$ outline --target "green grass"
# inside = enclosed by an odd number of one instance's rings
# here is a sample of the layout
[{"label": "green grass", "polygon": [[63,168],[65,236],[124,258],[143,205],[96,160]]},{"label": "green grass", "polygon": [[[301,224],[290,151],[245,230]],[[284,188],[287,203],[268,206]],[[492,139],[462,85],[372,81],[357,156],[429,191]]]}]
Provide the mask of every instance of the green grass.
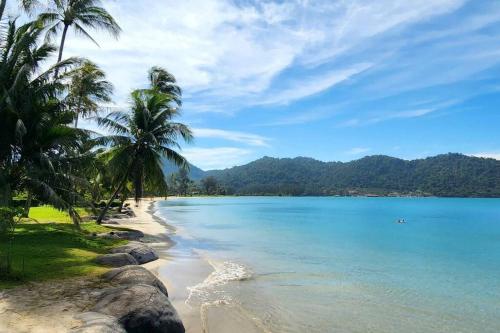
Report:
[{"label": "green grass", "polygon": [[[51,206],[42,206],[38,207],[34,207],[30,208],[29,218],[33,219],[41,223],[47,222],[64,223],[71,223],[71,220],[67,212],[63,212],[56,209]],[[87,211],[83,208],[77,208],[76,210],[81,217],[84,217],[89,215]]]},{"label": "green grass", "polygon": [[[0,289],[14,286],[29,281],[41,281],[52,279],[66,278],[85,275],[98,275],[108,269],[98,265],[93,261],[98,255],[108,252],[112,247],[127,243],[122,240],[112,240],[92,237],[92,233],[106,232],[112,229],[107,227],[98,225],[94,222],[82,223],[81,230],[77,230],[71,223],[68,215],[48,206],[30,208],[30,220],[24,220],[16,227],[12,249],[13,257],[12,264],[14,272],[9,278],[0,278]],[[0,258],[5,256],[10,246],[9,238],[0,235]],[[83,209],[79,213],[84,214]]]}]

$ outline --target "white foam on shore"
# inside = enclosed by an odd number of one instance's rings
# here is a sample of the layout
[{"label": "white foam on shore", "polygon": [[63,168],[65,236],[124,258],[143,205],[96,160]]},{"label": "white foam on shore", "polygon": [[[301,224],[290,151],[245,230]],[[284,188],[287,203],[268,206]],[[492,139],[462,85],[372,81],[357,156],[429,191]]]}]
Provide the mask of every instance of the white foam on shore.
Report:
[{"label": "white foam on shore", "polygon": [[[186,300],[186,304],[188,304],[192,301],[196,300],[201,303],[208,301],[215,302],[219,302],[223,304],[231,301],[230,296],[221,292],[218,288],[232,281],[243,281],[251,278],[252,274],[248,268],[240,264],[229,261],[218,262],[214,260],[207,260],[210,265],[215,269],[203,282],[187,288],[189,292],[189,296]],[[213,296],[215,292],[217,296],[215,300]]]}]

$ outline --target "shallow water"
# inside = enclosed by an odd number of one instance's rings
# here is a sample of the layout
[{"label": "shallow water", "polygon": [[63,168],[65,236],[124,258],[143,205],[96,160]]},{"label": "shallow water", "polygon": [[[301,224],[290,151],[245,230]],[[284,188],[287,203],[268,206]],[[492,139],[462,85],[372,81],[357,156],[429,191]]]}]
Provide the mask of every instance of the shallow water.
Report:
[{"label": "shallow water", "polygon": [[[188,198],[157,202],[157,215],[166,217],[171,224],[183,230],[175,237],[177,252],[188,254],[193,252],[209,261],[215,270],[205,280],[188,288],[188,304],[201,306],[223,304],[237,308],[241,314],[250,318],[264,331],[279,332],[436,332],[500,332],[500,203],[498,199],[395,198],[282,197],[232,197],[228,198]],[[406,224],[395,223],[398,218],[405,218]]]}]

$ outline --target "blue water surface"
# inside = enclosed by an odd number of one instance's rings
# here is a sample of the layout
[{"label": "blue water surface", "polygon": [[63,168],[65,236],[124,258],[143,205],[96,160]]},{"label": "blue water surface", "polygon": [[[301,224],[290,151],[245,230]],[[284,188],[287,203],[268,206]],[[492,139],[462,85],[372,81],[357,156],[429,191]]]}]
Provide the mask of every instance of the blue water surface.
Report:
[{"label": "blue water surface", "polygon": [[[254,279],[227,286],[227,290],[242,307],[260,320],[272,332],[417,332],[500,332],[500,199],[402,198],[322,197],[219,197],[214,198],[179,198],[158,203],[158,214],[189,234],[189,238],[178,238],[179,246],[196,249],[216,259],[240,263],[251,269]],[[408,223],[400,224],[395,222],[402,217]]]}]

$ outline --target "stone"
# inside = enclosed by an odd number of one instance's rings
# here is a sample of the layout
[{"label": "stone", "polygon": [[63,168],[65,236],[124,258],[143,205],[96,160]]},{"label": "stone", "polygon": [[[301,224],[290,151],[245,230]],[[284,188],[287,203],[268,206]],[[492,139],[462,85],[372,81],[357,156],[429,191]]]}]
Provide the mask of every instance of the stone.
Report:
[{"label": "stone", "polygon": [[84,312],[75,318],[83,322],[81,326],[70,331],[73,333],[126,333],[125,329],[121,325],[118,321],[116,317],[96,312]]},{"label": "stone", "polygon": [[117,230],[115,231],[108,232],[104,233],[101,233],[97,234],[97,237],[115,239],[121,239],[132,240],[136,241],[139,240],[144,237],[144,235],[141,231],[133,230]]},{"label": "stone", "polygon": [[112,283],[122,285],[128,285],[143,284],[152,286],[157,288],[168,297],[168,292],[165,286],[155,275],[145,268],[141,266],[124,266],[122,267],[113,269],[105,273],[103,276],[105,279]]},{"label": "stone", "polygon": [[136,230],[121,230],[117,231],[114,231],[115,234],[118,235],[119,238],[130,240],[139,240],[139,239],[144,237],[144,233],[140,231]]},{"label": "stone", "polygon": [[140,264],[142,264],[159,259],[157,255],[153,249],[147,245],[143,243],[135,241],[132,241],[125,245],[115,248],[110,252],[115,253],[128,253],[134,257],[138,262]]},{"label": "stone", "polygon": [[114,253],[112,254],[108,254],[102,255],[96,258],[96,262],[99,264],[114,267],[120,267],[128,265],[138,265],[137,261],[134,257],[127,253]]},{"label": "stone", "polygon": [[93,309],[93,311],[116,317],[120,323],[128,333],[137,333],[141,332],[156,333],[184,333],[185,331],[183,324],[174,308],[171,304],[167,296],[157,288],[149,285],[141,284],[129,285],[120,287],[104,292]]}]

